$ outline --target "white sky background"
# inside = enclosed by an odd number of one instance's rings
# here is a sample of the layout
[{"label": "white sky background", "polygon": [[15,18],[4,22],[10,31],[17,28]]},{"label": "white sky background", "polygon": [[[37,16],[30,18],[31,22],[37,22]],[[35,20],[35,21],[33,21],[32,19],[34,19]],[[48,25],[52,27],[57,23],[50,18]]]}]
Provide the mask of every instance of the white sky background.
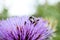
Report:
[{"label": "white sky background", "polygon": [[[9,16],[22,16],[27,15],[27,16],[35,13],[36,10],[35,7],[37,3],[37,0],[0,0],[0,12],[1,12],[4,6],[8,8],[9,14]],[[52,0],[48,0],[48,4],[54,4],[58,2],[59,1],[60,1],[60,0]],[[43,4],[45,3],[45,0],[39,0],[38,3]]]}]

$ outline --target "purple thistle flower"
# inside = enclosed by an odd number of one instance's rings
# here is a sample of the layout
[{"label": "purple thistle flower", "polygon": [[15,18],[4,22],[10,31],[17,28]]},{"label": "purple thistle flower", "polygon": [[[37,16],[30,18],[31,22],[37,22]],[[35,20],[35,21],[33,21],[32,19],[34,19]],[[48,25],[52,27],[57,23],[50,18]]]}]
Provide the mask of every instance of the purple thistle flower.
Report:
[{"label": "purple thistle flower", "polygon": [[6,20],[2,20],[0,23],[0,40],[49,40],[50,37],[53,32],[49,27],[48,22],[49,21],[47,21],[42,18],[28,17],[13,17]]}]

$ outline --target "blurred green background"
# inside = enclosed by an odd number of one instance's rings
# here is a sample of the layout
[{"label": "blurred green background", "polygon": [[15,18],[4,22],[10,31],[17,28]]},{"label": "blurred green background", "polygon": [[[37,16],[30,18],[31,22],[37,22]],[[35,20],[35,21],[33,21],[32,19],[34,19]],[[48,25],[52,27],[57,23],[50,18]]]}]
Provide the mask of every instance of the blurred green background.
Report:
[{"label": "blurred green background", "polygon": [[8,9],[4,8],[2,12],[0,14],[0,20],[5,19],[8,17]]},{"label": "blurred green background", "polygon": [[[40,17],[44,17],[45,19],[45,17],[49,18],[50,17],[57,20],[58,21],[56,29],[57,29],[56,33],[56,37],[53,38],[53,40],[60,40],[60,1],[58,4],[54,5],[48,5],[47,3],[44,5],[39,5],[37,6],[37,10],[35,14],[32,16]],[[5,19],[8,17],[8,9],[4,8],[2,13],[0,15],[0,20]]]}]

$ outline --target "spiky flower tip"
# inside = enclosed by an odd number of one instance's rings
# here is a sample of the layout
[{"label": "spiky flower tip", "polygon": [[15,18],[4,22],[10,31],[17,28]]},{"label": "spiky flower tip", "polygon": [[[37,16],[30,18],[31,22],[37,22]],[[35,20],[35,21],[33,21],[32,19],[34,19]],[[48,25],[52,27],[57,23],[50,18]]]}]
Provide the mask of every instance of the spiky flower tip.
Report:
[{"label": "spiky flower tip", "polygon": [[52,29],[49,28],[48,21],[43,19],[43,18],[29,17],[10,17],[12,18],[8,18],[7,20],[2,20],[0,23],[0,40],[49,40],[50,37],[53,32]]}]

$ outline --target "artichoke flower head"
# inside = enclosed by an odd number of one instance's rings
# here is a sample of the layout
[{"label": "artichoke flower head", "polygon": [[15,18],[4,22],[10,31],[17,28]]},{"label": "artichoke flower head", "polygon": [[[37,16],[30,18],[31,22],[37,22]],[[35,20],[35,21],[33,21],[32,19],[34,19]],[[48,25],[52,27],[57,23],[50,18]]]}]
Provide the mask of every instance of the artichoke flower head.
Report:
[{"label": "artichoke flower head", "polygon": [[52,29],[49,28],[48,21],[43,19],[44,18],[38,17],[40,18],[32,17],[25,16],[21,17],[12,17],[5,20],[1,20],[0,23],[0,40],[49,40],[51,36],[52,32],[53,33]]}]

